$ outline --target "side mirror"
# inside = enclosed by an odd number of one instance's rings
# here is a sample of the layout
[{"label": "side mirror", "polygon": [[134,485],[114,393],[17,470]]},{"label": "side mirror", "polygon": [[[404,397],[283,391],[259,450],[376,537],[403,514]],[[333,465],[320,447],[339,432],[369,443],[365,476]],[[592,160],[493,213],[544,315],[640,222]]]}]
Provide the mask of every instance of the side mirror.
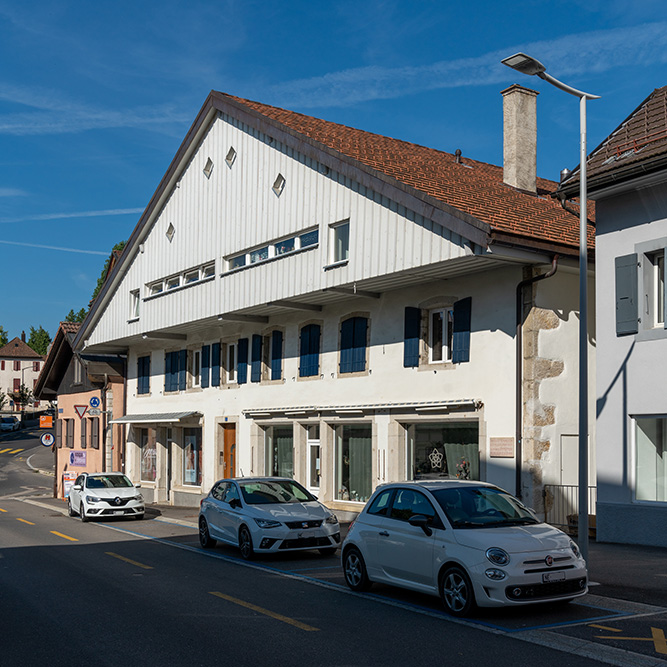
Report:
[{"label": "side mirror", "polygon": [[135,488],[141,488],[141,484],[140,483],[136,483],[138,484],[135,484]]},{"label": "side mirror", "polygon": [[432,529],[428,525],[429,520],[427,516],[418,514],[410,517],[408,521],[410,525],[421,528],[427,536],[432,536]]},{"label": "side mirror", "polygon": [[74,490],[80,491],[82,488],[83,487],[79,484],[74,484],[72,488]]}]

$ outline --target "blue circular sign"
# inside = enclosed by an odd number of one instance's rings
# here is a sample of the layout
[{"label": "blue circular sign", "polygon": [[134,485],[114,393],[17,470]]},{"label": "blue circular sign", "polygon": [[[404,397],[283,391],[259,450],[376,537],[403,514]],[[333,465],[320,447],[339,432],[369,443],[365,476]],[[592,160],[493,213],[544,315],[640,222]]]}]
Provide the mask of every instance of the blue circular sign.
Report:
[{"label": "blue circular sign", "polygon": [[97,397],[92,397],[89,402],[91,408],[98,408],[100,405],[100,399]]},{"label": "blue circular sign", "polygon": [[55,440],[54,436],[50,433],[44,433],[41,437],[40,439],[43,446],[48,447],[52,446]]}]

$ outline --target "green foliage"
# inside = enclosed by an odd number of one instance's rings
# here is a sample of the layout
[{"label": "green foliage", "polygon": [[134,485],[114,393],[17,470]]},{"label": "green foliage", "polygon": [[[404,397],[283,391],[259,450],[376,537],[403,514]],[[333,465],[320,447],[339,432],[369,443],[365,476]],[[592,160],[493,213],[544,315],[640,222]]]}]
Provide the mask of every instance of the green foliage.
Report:
[{"label": "green foliage", "polygon": [[21,384],[20,388],[12,394],[13,399],[16,405],[25,406],[32,402],[33,394],[32,390],[28,388],[23,384]]},{"label": "green foliage", "polygon": [[34,351],[43,356],[47,354],[49,344],[51,343],[51,338],[48,332],[41,326],[37,329],[31,326],[29,339],[27,343]]},{"label": "green foliage", "polygon": [[7,401],[7,397],[5,393],[1,392],[0,393],[0,409],[1,411]]},{"label": "green foliage", "polygon": [[73,309],[69,312],[65,319],[66,322],[79,323],[83,322],[87,314],[87,310],[85,308],[81,308],[76,314]]},{"label": "green foliage", "polygon": [[9,339],[8,338],[8,334],[1,325],[0,328],[0,347],[1,347],[7,344]]}]

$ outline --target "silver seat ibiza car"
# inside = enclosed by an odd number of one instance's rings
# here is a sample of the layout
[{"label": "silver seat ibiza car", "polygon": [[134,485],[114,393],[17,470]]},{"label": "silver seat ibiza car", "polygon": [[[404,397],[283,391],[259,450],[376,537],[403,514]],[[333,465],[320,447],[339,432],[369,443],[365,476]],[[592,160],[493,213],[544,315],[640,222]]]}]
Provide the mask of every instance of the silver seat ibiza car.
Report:
[{"label": "silver seat ibiza car", "polygon": [[475,481],[444,480],[385,484],[377,488],[362,512],[350,527],[342,548],[342,564],[347,585],[355,591],[365,590],[376,581],[441,597],[447,612],[456,616],[470,615],[476,607],[514,606],[547,601],[569,601],[587,593],[587,568],[576,544],[562,531],[539,521],[533,512],[510,494],[490,484]]}]

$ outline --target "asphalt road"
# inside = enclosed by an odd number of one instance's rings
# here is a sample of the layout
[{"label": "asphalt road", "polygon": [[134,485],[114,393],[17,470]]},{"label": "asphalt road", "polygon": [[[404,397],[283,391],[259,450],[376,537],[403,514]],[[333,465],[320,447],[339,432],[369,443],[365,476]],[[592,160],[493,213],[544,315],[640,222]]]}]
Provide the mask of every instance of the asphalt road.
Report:
[{"label": "asphalt road", "polygon": [[[40,501],[40,496],[51,495],[50,479],[29,471],[26,463],[38,440],[13,439],[14,448],[0,455],[0,615],[3,635],[0,664],[97,665],[211,665],[217,663],[245,665],[480,665],[491,662],[499,666],[536,663],[542,667],[602,664],[636,665],[655,664],[651,641],[642,643],[643,655],[625,652],[622,637],[617,637],[620,647],[606,653],[592,644],[592,619],[614,613],[586,605],[570,605],[568,610],[544,608],[484,614],[473,622],[452,620],[442,613],[438,600],[377,586],[373,594],[354,594],[343,586],[338,560],[313,554],[259,561],[250,565],[240,561],[235,549],[221,547],[205,552],[199,548],[196,530],[162,520],[90,522],[85,524]],[[614,633],[613,620],[605,620],[606,634]],[[0,453],[9,446],[4,438],[0,443]]]}]

